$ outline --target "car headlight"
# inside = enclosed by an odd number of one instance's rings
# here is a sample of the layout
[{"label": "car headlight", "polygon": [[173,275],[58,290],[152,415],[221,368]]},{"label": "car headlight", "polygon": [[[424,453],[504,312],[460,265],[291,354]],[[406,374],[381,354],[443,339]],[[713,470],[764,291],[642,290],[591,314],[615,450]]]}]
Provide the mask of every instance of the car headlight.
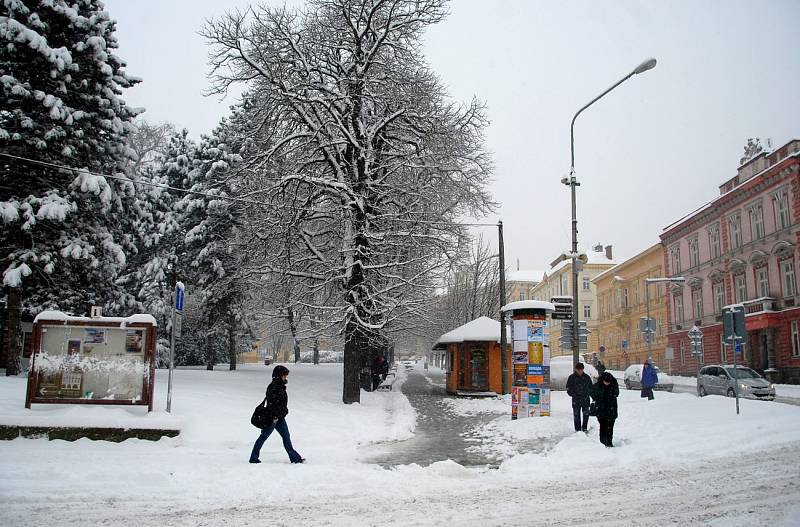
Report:
[{"label": "car headlight", "polygon": [[769,389],[774,389],[775,387],[776,386],[772,383],[769,384]]},{"label": "car headlight", "polygon": [[744,384],[740,383],[740,389],[745,391],[749,389],[749,385]]}]

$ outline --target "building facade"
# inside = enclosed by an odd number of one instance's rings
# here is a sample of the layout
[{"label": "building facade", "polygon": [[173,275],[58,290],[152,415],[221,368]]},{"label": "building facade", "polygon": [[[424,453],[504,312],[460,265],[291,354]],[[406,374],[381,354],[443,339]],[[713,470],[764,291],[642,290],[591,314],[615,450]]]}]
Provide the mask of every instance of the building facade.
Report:
[{"label": "building facade", "polygon": [[[664,277],[662,244],[657,243],[639,254],[611,268],[595,277],[592,281],[596,287],[598,307],[597,334],[599,345],[598,356],[609,369],[624,369],[631,364],[642,363],[650,357],[664,370],[669,364],[665,357],[667,326],[666,283],[646,284],[645,279]],[[652,343],[648,345],[640,328],[640,319],[648,315],[647,302],[649,293],[649,316],[654,319],[654,337]]]},{"label": "building facade", "polygon": [[[683,276],[687,279],[684,286],[671,286],[668,304],[670,319],[668,343],[675,351],[674,369],[686,374],[694,374],[702,364],[733,362],[733,350],[722,341],[722,308],[731,304],[744,304],[746,312],[747,338],[740,361],[776,381],[800,383],[800,300],[797,283],[797,248],[800,235],[800,140],[794,140],[771,152],[761,154],[739,167],[736,176],[720,186],[720,197],[666,228],[661,236],[665,268],[669,277]],[[696,325],[703,333],[703,355],[691,356],[687,331]]]},{"label": "building facade", "polygon": [[506,296],[507,302],[523,301],[531,299],[533,290],[542,280],[545,272],[537,270],[521,270],[517,269],[516,271],[509,271],[506,280]]},{"label": "building facade", "polygon": [[[588,338],[588,348],[583,355],[590,355],[598,352],[599,346],[597,335],[597,296],[596,285],[591,282],[597,276],[618,263],[613,258],[612,246],[605,246],[599,245],[586,252],[588,260],[578,274],[578,295],[579,321],[587,321],[587,327],[591,333]],[[549,301],[555,296],[572,296],[572,277],[571,260],[565,260],[543,275],[542,281],[533,288],[530,299],[535,300]],[[572,353],[571,349],[561,349],[557,342],[561,335],[562,321],[554,320],[550,329],[551,352],[552,356],[567,355]]]}]

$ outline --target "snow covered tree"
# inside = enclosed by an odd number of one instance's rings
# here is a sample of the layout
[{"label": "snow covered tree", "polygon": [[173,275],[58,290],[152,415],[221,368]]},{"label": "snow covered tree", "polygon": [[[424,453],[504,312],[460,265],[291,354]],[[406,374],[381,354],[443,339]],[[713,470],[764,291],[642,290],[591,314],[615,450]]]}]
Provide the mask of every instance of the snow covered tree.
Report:
[{"label": "snow covered tree", "polygon": [[[419,47],[423,30],[446,17],[446,0],[310,0],[305,11],[266,7],[232,13],[208,24],[203,32],[215,48],[211,58],[216,89],[222,93],[233,83],[248,81],[255,107],[252,141],[258,142],[258,151],[247,163],[253,180],[263,185],[257,196],[270,206],[261,213],[265,228],[276,225],[275,219],[297,212],[294,242],[302,251],[285,275],[336,285],[338,315],[344,337],[343,402],[351,403],[360,401],[359,373],[368,356],[363,352],[386,344],[386,331],[428,305],[441,273],[447,267],[447,254],[465,232],[456,220],[464,214],[481,214],[492,207],[486,188],[492,162],[483,147],[484,107],[477,100],[465,105],[448,101],[445,88],[425,62]],[[280,272],[279,265],[264,261],[262,272]]]},{"label": "snow covered tree", "polygon": [[[34,312],[48,305],[75,312],[87,312],[91,305],[103,305],[115,298],[117,290],[114,280],[126,261],[126,252],[133,248],[126,232],[133,220],[125,214],[126,206],[135,200],[135,188],[130,182],[111,180],[97,174],[120,173],[132,154],[123,142],[137,111],[128,107],[120,97],[122,90],[139,82],[124,71],[125,63],[114,54],[116,47],[115,24],[98,0],[5,0],[0,15],[0,152],[7,155],[0,158],[0,217],[4,226],[0,234],[0,261],[4,287],[16,290],[7,294],[9,312],[19,312],[20,307]],[[81,168],[79,172],[29,162],[20,158]],[[7,374],[15,373],[19,349],[12,350]]]},{"label": "snow covered tree", "polygon": [[182,228],[185,233],[184,242],[187,252],[188,268],[181,270],[195,287],[196,302],[206,321],[205,329],[207,338],[207,368],[212,369],[218,357],[213,345],[214,338],[222,333],[227,337],[230,369],[235,369],[237,348],[236,334],[247,326],[243,310],[248,294],[247,284],[242,281],[240,272],[245,255],[240,249],[240,229],[244,213],[243,205],[230,198],[238,192],[238,178],[234,168],[242,159],[237,151],[242,142],[224,120],[210,136],[204,136],[198,147],[192,170],[188,175],[188,187],[192,192],[185,195],[177,205]]},{"label": "snow covered tree", "polygon": [[740,158],[739,165],[743,165],[760,154],[760,153],[764,152],[764,148],[761,142],[760,138],[748,138],[747,142],[743,149],[743,156]]}]

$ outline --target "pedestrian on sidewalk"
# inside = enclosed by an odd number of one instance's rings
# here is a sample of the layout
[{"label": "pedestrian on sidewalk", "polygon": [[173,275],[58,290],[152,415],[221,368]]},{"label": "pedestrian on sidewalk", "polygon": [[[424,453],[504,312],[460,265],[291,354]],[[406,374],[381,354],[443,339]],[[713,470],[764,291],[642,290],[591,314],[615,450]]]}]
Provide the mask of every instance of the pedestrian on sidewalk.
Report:
[{"label": "pedestrian on sidewalk", "polygon": [[601,375],[605,372],[606,368],[604,364],[601,360],[598,360],[595,366],[596,369],[598,373],[598,375]]},{"label": "pedestrian on sidewalk", "polygon": [[572,398],[572,405],[574,420],[574,427],[576,432],[580,431],[587,432],[589,416],[590,399],[590,395],[592,387],[592,381],[589,375],[584,372],[584,364],[578,361],[574,368],[574,373],[568,377],[566,385],[567,394]]},{"label": "pedestrian on sidewalk", "polygon": [[378,354],[375,358],[371,367],[372,389],[374,392],[378,387],[387,377],[389,370],[389,365],[383,354]]},{"label": "pedestrian on sidewalk", "polygon": [[654,399],[653,391],[658,381],[657,373],[649,358],[644,363],[641,375],[641,382],[642,388],[641,393],[641,397],[650,400]]},{"label": "pedestrian on sidewalk", "polygon": [[292,445],[288,428],[285,417],[288,413],[288,398],[286,387],[288,380],[289,370],[285,366],[279,365],[273,369],[272,380],[266,391],[266,401],[268,413],[271,419],[270,424],[263,428],[253,447],[250,457],[249,463],[260,463],[259,457],[262,446],[274,429],[281,435],[284,447],[289,457],[291,463],[302,463],[306,460],[295,451]]},{"label": "pedestrian on sidewalk", "polygon": [[598,381],[592,388],[591,396],[595,403],[596,414],[600,427],[600,442],[607,447],[612,447],[614,423],[618,416],[618,411],[617,398],[619,394],[619,389],[617,381],[613,375],[606,370],[600,377]]}]

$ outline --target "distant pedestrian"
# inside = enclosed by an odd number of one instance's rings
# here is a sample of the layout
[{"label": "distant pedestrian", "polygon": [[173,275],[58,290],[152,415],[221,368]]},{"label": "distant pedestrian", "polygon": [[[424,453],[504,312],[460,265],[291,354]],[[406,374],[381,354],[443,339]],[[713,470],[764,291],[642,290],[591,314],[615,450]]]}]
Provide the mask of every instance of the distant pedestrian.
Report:
[{"label": "distant pedestrian", "polygon": [[374,392],[380,384],[386,379],[389,371],[389,365],[385,358],[381,353],[377,356],[376,356],[371,368],[372,386]]},{"label": "distant pedestrian", "polygon": [[653,392],[654,388],[658,382],[658,378],[656,370],[652,365],[649,359],[644,363],[641,375],[641,383],[642,387],[641,394],[642,398],[648,398],[648,400],[653,400],[654,396]]},{"label": "distant pedestrian", "polygon": [[266,391],[266,399],[267,409],[271,419],[271,424],[263,428],[253,447],[249,463],[260,463],[259,457],[262,446],[274,429],[281,435],[284,447],[289,457],[291,463],[302,463],[306,460],[295,451],[292,445],[288,428],[285,418],[288,413],[288,398],[286,388],[288,381],[289,370],[285,366],[279,365],[273,369],[272,380]]},{"label": "distant pedestrian", "polygon": [[598,375],[602,375],[606,370],[606,368],[604,364],[601,360],[598,360],[596,365],[595,366],[596,370],[598,371]]},{"label": "distant pedestrian", "polygon": [[614,423],[618,416],[618,411],[617,398],[619,394],[619,389],[617,381],[611,373],[606,370],[600,377],[597,383],[593,385],[591,396],[595,403],[596,414],[600,427],[600,442],[607,447],[612,447]]},{"label": "distant pedestrian", "polygon": [[571,397],[574,420],[574,427],[576,432],[580,431],[587,432],[589,416],[590,399],[590,395],[592,387],[592,381],[589,375],[584,372],[584,364],[578,361],[574,368],[574,373],[568,377],[566,385],[567,394]]}]

